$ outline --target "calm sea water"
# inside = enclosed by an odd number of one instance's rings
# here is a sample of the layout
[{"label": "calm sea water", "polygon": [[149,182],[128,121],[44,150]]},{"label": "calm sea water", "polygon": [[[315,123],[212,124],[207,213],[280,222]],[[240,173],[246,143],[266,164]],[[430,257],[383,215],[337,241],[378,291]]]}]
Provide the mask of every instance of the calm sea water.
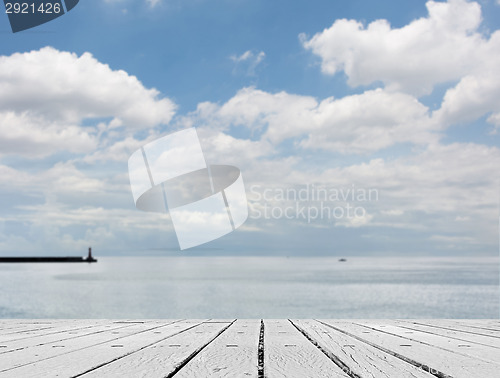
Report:
[{"label": "calm sea water", "polygon": [[342,264],[335,258],[227,257],[100,257],[98,264],[0,264],[0,318],[284,318],[499,318],[499,258],[351,258]]}]

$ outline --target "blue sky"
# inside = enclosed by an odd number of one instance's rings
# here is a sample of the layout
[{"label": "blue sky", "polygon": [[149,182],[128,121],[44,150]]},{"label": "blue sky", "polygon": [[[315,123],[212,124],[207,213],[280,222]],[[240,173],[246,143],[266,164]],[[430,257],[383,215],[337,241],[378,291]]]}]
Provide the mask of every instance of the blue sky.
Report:
[{"label": "blue sky", "polygon": [[[497,1],[352,1],[158,0],[84,0],[67,15],[34,29],[12,35],[6,15],[0,18],[1,43],[0,48],[0,180],[0,254],[75,253],[91,245],[103,254],[178,253],[178,246],[169,217],[140,212],[134,207],[127,176],[127,156],[146,143],[183,127],[196,126],[209,161],[236,165],[241,169],[249,197],[251,219],[239,230],[188,254],[303,254],[307,255],[412,254],[498,254],[498,187],[500,107],[500,6]],[[297,204],[293,201],[259,199],[251,193],[268,189],[302,189],[310,184],[335,190],[378,190],[379,200],[353,204],[366,210],[360,219],[264,219],[258,216],[266,206],[282,210]],[[321,204],[303,200],[300,206],[316,208]],[[345,208],[345,203],[330,203],[325,205]]]}]

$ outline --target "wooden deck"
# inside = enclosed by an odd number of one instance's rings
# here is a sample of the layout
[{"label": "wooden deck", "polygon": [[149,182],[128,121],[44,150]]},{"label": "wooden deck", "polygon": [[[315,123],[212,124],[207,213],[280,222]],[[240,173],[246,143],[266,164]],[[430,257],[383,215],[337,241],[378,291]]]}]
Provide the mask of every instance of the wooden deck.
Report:
[{"label": "wooden deck", "polygon": [[303,378],[312,377],[429,378],[433,377],[478,378],[500,378],[500,320],[266,320],[204,319],[196,320],[0,320],[0,377],[160,377],[243,377],[292,377]]}]

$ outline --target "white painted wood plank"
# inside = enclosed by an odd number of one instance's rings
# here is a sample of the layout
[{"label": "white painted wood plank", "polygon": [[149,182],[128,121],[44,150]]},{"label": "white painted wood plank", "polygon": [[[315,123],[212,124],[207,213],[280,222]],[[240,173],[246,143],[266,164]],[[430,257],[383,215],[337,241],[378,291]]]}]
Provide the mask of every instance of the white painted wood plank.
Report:
[{"label": "white painted wood plank", "polygon": [[327,378],[348,377],[348,375],[322,352],[308,340],[287,320],[264,320],[264,369],[265,377],[270,378],[300,378],[304,377]]},{"label": "white painted wood plank", "polygon": [[492,334],[500,336],[500,325],[486,322],[478,320],[451,320],[452,321],[446,323],[449,323],[456,324],[482,330],[492,331]]},{"label": "white painted wood plank", "polygon": [[214,378],[226,377],[231,378],[241,377],[258,378],[258,347],[261,324],[261,320],[238,320],[222,334],[205,348],[182,368],[175,376],[175,378],[209,377]]},{"label": "white painted wood plank", "polygon": [[333,359],[342,367],[342,370],[350,374],[355,374],[360,377],[381,378],[393,377],[404,378],[435,378],[431,374],[363,342],[332,329],[316,321],[310,320],[293,320],[292,322],[304,333],[324,350]]},{"label": "white painted wood plank", "polygon": [[0,342],[8,341],[35,336],[47,333],[48,332],[52,332],[56,327],[52,325],[41,325],[39,326],[35,326],[29,327],[22,329],[8,330],[4,333],[0,333]]},{"label": "white painted wood plank", "polygon": [[232,323],[236,320],[234,318],[232,319],[210,319],[205,322],[206,323]]},{"label": "white painted wood plank", "polygon": [[0,319],[0,329],[3,329],[7,327],[11,328],[14,327],[33,327],[33,325],[55,325],[63,323],[76,322],[81,322],[81,319]]},{"label": "white painted wood plank", "polygon": [[499,331],[500,333],[500,328],[492,324],[488,324],[483,321],[479,320],[469,319],[430,319],[425,322],[437,325],[443,325],[451,326],[455,325],[469,328],[476,329],[483,331],[489,331],[488,333],[496,336],[500,336]]},{"label": "white painted wood plank", "polygon": [[118,334],[119,329],[133,326],[133,324],[111,324],[90,326],[82,328],[76,328],[59,332],[26,339],[17,340],[9,342],[4,342],[0,344],[0,354],[9,353],[23,350],[25,353],[27,348],[57,343],[61,343],[67,340],[74,339],[84,336],[88,336],[100,333],[105,333]]},{"label": "white painted wood plank", "polygon": [[325,321],[321,320],[334,328],[378,348],[414,364],[426,371],[430,371],[439,372],[443,375],[455,378],[488,378],[497,377],[500,367],[496,364],[471,357],[462,356],[431,345],[424,345],[420,343],[403,339],[397,336],[394,336],[354,324],[340,323],[330,320]]},{"label": "white painted wood plank", "polygon": [[354,323],[376,330],[400,337],[409,340],[416,341],[421,343],[435,346],[463,356],[468,356],[480,359],[488,362],[492,362],[498,364],[500,370],[500,350],[491,347],[465,342],[428,333],[417,331],[413,331],[389,324],[385,322],[382,325],[380,322],[376,323],[369,321],[356,321]]},{"label": "white painted wood plank", "polygon": [[458,331],[487,336],[493,338],[500,339],[500,335],[494,331],[477,328],[471,327],[467,325],[455,323],[447,321],[427,320],[416,320],[415,323],[429,326]]},{"label": "white painted wood plank", "polygon": [[418,331],[442,336],[448,338],[465,342],[488,346],[493,348],[500,349],[500,339],[490,337],[466,332],[450,330],[437,327],[433,327],[412,322],[413,321],[399,320],[385,320],[384,323],[391,324],[405,329],[411,331]]},{"label": "white painted wood plank", "polygon": [[57,324],[57,323],[50,321],[46,321],[41,323],[31,322],[27,323],[26,321],[21,322],[19,321],[5,321],[1,323],[0,324],[0,334],[4,334],[8,332],[6,331],[13,332],[25,330],[27,330],[29,326],[31,329],[34,325],[38,326],[40,324],[48,325]]},{"label": "white painted wood plank", "polygon": [[4,335],[6,334],[19,332],[23,331],[27,331],[29,328],[27,327],[33,327],[33,324],[29,325],[25,324],[16,324],[8,325],[6,324],[0,327],[0,335]]},{"label": "white painted wood plank", "polygon": [[31,338],[51,334],[67,331],[73,329],[81,329],[104,323],[101,321],[65,321],[67,322],[53,323],[34,324],[23,329],[15,330],[8,330],[5,332],[0,332],[0,343]]},{"label": "white painted wood plank", "polygon": [[[187,331],[171,337],[127,356],[109,363],[85,374],[81,377],[89,378],[93,377],[97,378],[116,377],[123,376],[124,372],[130,377],[138,378],[142,377],[147,378],[160,378],[169,377],[189,359],[197,353],[231,325],[231,323],[219,323],[203,323]],[[206,377],[203,375],[196,375],[193,377]],[[94,352],[98,351],[94,348]]]},{"label": "white painted wood plank", "polygon": [[[72,353],[83,354],[83,351],[94,348],[99,345],[109,343],[119,345],[130,340],[130,338],[141,337],[146,333],[150,337],[160,338],[164,336],[166,332],[169,335],[182,329],[193,325],[191,322],[186,325],[178,323],[162,324],[136,324],[116,330],[112,330],[105,332],[81,337],[77,339],[71,339],[58,343],[36,346],[23,350],[0,354],[0,372],[6,371],[28,365],[34,365],[38,362],[51,361],[56,357],[68,355]],[[29,371],[29,368],[21,371]]]}]

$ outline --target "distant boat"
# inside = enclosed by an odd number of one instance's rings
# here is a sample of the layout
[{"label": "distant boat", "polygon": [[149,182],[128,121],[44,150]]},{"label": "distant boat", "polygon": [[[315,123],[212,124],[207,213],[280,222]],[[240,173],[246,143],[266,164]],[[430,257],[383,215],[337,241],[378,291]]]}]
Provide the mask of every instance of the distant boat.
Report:
[{"label": "distant boat", "polygon": [[93,263],[98,261],[92,255],[92,251],[89,246],[88,254],[89,255],[85,258],[77,256],[65,256],[61,257],[57,256],[53,256],[25,257],[0,257],[0,263],[82,263],[80,262]]},{"label": "distant boat", "polygon": [[337,261],[341,262],[345,262],[348,260],[344,258],[342,258]]}]

